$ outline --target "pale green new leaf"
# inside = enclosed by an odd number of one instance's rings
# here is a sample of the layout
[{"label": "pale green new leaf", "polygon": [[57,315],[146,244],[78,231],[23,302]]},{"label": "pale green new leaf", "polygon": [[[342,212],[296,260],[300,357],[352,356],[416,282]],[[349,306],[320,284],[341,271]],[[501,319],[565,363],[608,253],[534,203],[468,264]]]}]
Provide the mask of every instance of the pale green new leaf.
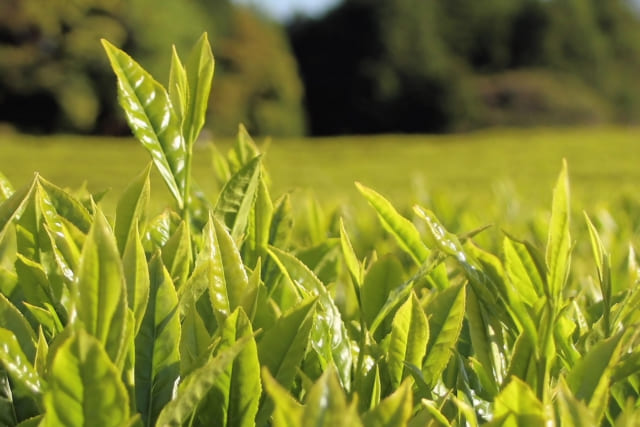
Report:
[{"label": "pale green new leaf", "polygon": [[[315,308],[315,302],[307,302],[280,317],[273,326],[262,335],[258,342],[258,356],[262,367],[273,373],[277,382],[288,390],[291,385],[307,350],[313,319],[312,314]],[[273,401],[262,401],[256,420],[259,426],[265,424],[273,409]]]},{"label": "pale green new leaf", "polygon": [[346,390],[350,390],[352,360],[350,340],[340,312],[327,289],[312,271],[298,259],[294,256],[275,247],[271,246],[268,252],[279,267],[281,271],[296,287],[303,297],[309,295],[318,295],[318,304],[311,336],[311,345],[326,365],[333,360],[341,381]]},{"label": "pale green new leaf", "polygon": [[544,281],[537,269],[534,261],[524,244],[514,240],[509,237],[505,237],[503,241],[503,249],[505,260],[505,271],[507,276],[520,296],[523,302],[530,306],[534,305],[539,296],[543,295],[544,289]]},{"label": "pale green new leaf", "polygon": [[302,418],[304,426],[329,427],[355,427],[363,425],[357,413],[355,402],[348,404],[346,398],[345,393],[340,383],[335,367],[331,363],[321,376],[311,388],[305,402]]},{"label": "pale green new leaf", "polygon": [[58,349],[53,360],[48,379],[49,386],[44,397],[45,416],[44,426],[83,426],[90,425],[119,427],[126,424],[129,418],[129,397],[118,370],[109,357],[98,340],[80,329],[62,344]]},{"label": "pale green new leaf", "polygon": [[262,367],[262,377],[265,390],[268,395],[273,402],[275,407],[272,419],[274,427],[299,427],[303,425],[304,407],[291,396],[286,389],[279,384],[270,374],[268,368]]},{"label": "pale green new leaf", "polygon": [[184,119],[182,127],[185,138],[187,143],[187,147],[191,147],[197,138],[204,124],[212,82],[214,71],[214,60],[206,32],[199,39],[190,54],[185,65],[188,84],[188,94],[186,97],[186,108],[184,112]]},{"label": "pale green new leaf", "polygon": [[404,274],[402,266],[396,258],[391,256],[385,256],[373,263],[365,276],[360,292],[361,307],[362,315],[367,327],[371,328],[376,318],[388,300],[393,290],[397,288],[404,283]]},{"label": "pale green new leaf", "polygon": [[38,182],[49,197],[53,207],[58,214],[68,220],[84,233],[88,233],[92,222],[90,213],[82,204],[82,203],[66,191],[41,177],[38,177]]},{"label": "pale green new leaf", "polygon": [[169,82],[167,88],[169,98],[183,130],[183,135],[185,135],[184,130],[185,117],[187,108],[189,93],[188,81],[186,71],[178,55],[175,45],[172,45],[172,54],[169,77]]},{"label": "pale green new leaf", "polygon": [[429,329],[430,333],[426,356],[423,365],[423,371],[426,382],[430,385],[434,385],[445,368],[451,356],[461,330],[465,312],[465,299],[466,289],[464,285],[456,285],[439,292],[436,296],[430,299],[425,310],[429,320]]},{"label": "pale green new leaf", "polygon": [[227,155],[231,173],[235,173],[256,157],[260,155],[260,151],[248,132],[245,126],[241,122],[238,126],[238,131],[236,141],[232,148]]},{"label": "pale green new leaf", "polygon": [[34,360],[36,349],[36,337],[34,331],[29,323],[22,313],[2,294],[0,292],[0,326],[13,332],[18,340],[21,348],[29,360]]},{"label": "pale green new leaf", "polygon": [[360,300],[360,287],[362,286],[364,278],[364,270],[359,262],[352,245],[344,225],[342,218],[340,220],[340,238],[342,253],[349,272],[355,285],[356,293]]},{"label": "pale green new leaf", "polygon": [[397,388],[405,377],[410,376],[405,364],[420,366],[422,365],[422,360],[426,352],[429,335],[429,326],[427,318],[416,295],[412,292],[411,296],[407,300],[398,310],[394,317],[392,325],[389,345],[389,349],[387,354],[390,378],[392,387]]},{"label": "pale green new leaf", "polygon": [[187,152],[178,117],[173,109],[167,92],[156,80],[127,54],[103,39],[102,43],[118,80],[118,91],[120,103],[124,110],[129,124],[135,136],[149,152],[157,168],[178,204],[181,210],[184,205],[186,178],[186,160]]},{"label": "pale green new leaf", "polygon": [[563,165],[553,192],[553,199],[546,250],[547,278],[548,287],[547,292],[554,302],[558,303],[569,272],[571,246],[570,229],[569,231],[570,215],[569,184],[566,161],[563,161]]},{"label": "pale green new leaf", "polygon": [[203,400],[211,389],[218,378],[241,351],[248,342],[249,336],[240,340],[231,346],[220,351],[216,356],[211,358],[202,366],[195,370],[184,379],[180,384],[177,391],[176,397],[172,400],[163,408],[158,417],[156,424],[158,426],[181,426],[190,419],[198,406]]},{"label": "pale green new leaf", "polygon": [[486,424],[491,426],[514,427],[529,426],[534,427],[547,425],[547,421],[544,408],[541,402],[537,399],[535,393],[524,381],[514,377],[496,398],[494,402],[493,415],[492,423]]},{"label": "pale green new leaf", "polygon": [[11,196],[15,191],[9,180],[7,179],[5,175],[0,172],[0,203],[1,203],[10,198]]},{"label": "pale green new leaf", "polygon": [[181,331],[177,295],[169,274],[163,265],[159,254],[157,252],[150,261],[150,289],[147,307],[140,329],[135,339],[135,377],[136,407],[141,414],[145,426],[153,425],[161,410],[172,398],[173,385],[179,375],[179,346]]},{"label": "pale green new leaf", "polygon": [[234,240],[238,243],[246,230],[252,208],[255,203],[261,175],[261,166],[260,155],[245,165],[230,178],[221,191],[214,209],[214,215],[222,221],[229,229]]},{"label": "pale green new leaf", "polygon": [[143,229],[146,218],[146,212],[148,207],[150,195],[150,184],[149,177],[151,169],[150,163],[127,187],[119,199],[116,210],[116,219],[114,229],[115,234],[118,245],[119,253],[123,254],[127,245],[128,238],[132,235],[132,230],[136,227]]},{"label": "pale green new leaf", "polygon": [[122,346],[122,342],[126,325],[127,299],[127,291],[123,269],[113,232],[102,211],[98,208],[88,237],[82,251],[77,279],[73,289],[73,298],[77,315],[76,320],[82,324],[87,332],[97,338],[104,347],[112,362],[117,360],[128,350]]},{"label": "pale green new leaf", "polygon": [[245,264],[254,266],[259,258],[265,259],[267,254],[267,249],[269,242],[269,237],[273,211],[273,205],[266,182],[264,174],[261,173],[259,183],[256,194],[256,199],[249,216],[247,227],[247,236],[243,248]]},{"label": "pale green new leaf", "polygon": [[149,268],[147,262],[146,255],[140,239],[138,228],[138,224],[134,222],[131,234],[127,239],[127,243],[125,247],[122,261],[126,287],[127,303],[129,308],[133,313],[135,325],[134,326],[134,333],[137,334],[143,319],[149,297]]},{"label": "pale green new leaf", "polygon": [[584,401],[597,419],[599,421],[604,413],[609,396],[612,371],[613,367],[617,364],[620,358],[620,351],[622,336],[622,332],[618,334],[598,342],[576,363],[567,376],[567,384],[577,399]]},{"label": "pale green new leaf", "polygon": [[389,201],[381,195],[373,190],[359,183],[355,183],[358,189],[376,211],[385,229],[392,234],[399,244],[413,259],[417,265],[421,265],[427,258],[430,251],[423,242],[419,233],[415,226],[408,220],[399,214]]},{"label": "pale green new leaf", "polygon": [[365,427],[387,427],[406,426],[412,414],[413,405],[412,403],[413,399],[411,385],[411,381],[405,380],[395,391],[379,403],[376,407],[362,415],[362,422]]},{"label": "pale green new leaf", "polygon": [[183,220],[174,232],[161,251],[164,265],[167,267],[175,287],[179,289],[186,281],[191,269],[192,261],[192,253],[190,228]]},{"label": "pale green new leaf", "polygon": [[593,426],[598,425],[593,416],[593,414],[585,404],[576,398],[570,390],[563,378],[561,378],[556,396],[556,406],[558,407],[559,419],[560,422],[563,427],[574,427]]},{"label": "pale green new leaf", "polygon": [[220,329],[221,341],[217,351],[224,351],[243,338],[248,337],[248,340],[232,362],[218,375],[213,384],[211,392],[205,401],[199,407],[196,417],[202,425],[231,426],[249,426],[254,425],[262,388],[260,377],[260,365],[257,348],[250,322],[242,308],[237,308],[226,320]]},{"label": "pale green new leaf", "polygon": [[3,233],[8,224],[16,218],[20,216],[25,207],[29,202],[32,193],[38,181],[38,175],[36,174],[33,180],[30,184],[26,185],[15,192],[6,200],[0,204],[0,233]]},{"label": "pale green new leaf", "polygon": [[40,377],[30,361],[24,353],[13,331],[0,327],[0,362],[13,380],[22,386],[32,394],[37,396],[41,393],[43,384]]}]

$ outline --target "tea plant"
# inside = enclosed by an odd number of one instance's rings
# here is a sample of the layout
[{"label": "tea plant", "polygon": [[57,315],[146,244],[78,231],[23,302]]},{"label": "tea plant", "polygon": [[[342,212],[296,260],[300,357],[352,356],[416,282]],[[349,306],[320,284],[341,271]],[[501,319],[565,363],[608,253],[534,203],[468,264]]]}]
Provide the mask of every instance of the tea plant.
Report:
[{"label": "tea plant", "polygon": [[174,49],[168,88],[162,86],[128,55],[105,41],[104,46],[118,81],[118,96],[134,135],[146,149],[173,197],[174,206],[155,216],[148,215],[150,164],[135,178],[120,197],[114,218],[106,218],[96,195],[75,196],[36,174],[31,183],[16,191],[0,176],[0,423],[7,425],[106,425],[123,426],[208,425],[343,426],[502,425],[635,425],[639,422],[640,362],[637,306],[640,302],[637,261],[632,252],[626,274],[612,274],[612,260],[590,218],[584,215],[596,280],[576,280],[570,270],[574,241],[570,233],[569,180],[565,163],[555,186],[545,249],[505,233],[497,254],[477,246],[473,239],[482,229],[462,235],[451,234],[430,210],[416,205],[412,219],[402,216],[382,195],[361,184],[356,185],[398,247],[386,255],[371,250],[364,259],[355,252],[349,229],[341,219],[330,225],[320,206],[310,205],[308,247],[292,236],[293,214],[288,195],[273,200],[259,149],[242,126],[231,152],[215,156],[213,177],[224,183],[216,201],[206,199],[191,180],[192,147],[202,128],[215,63],[205,34],[183,63]]}]

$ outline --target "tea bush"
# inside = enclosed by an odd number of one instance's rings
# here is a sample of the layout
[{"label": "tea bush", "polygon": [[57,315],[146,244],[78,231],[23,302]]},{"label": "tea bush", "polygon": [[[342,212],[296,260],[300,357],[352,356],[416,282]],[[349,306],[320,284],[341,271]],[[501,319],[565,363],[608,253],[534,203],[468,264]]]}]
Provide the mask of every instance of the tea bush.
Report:
[{"label": "tea bush", "polygon": [[[393,243],[374,243],[378,250],[355,251],[351,236],[368,232],[361,222],[328,218],[316,204],[311,208],[305,246],[293,232],[292,203],[286,194],[274,200],[259,149],[242,126],[232,150],[215,158],[215,178],[225,182],[216,201],[205,199],[190,175],[193,145],[203,125],[214,62],[206,36],[201,37],[184,64],[174,49],[168,88],[163,87],[126,54],[104,40],[105,51],[118,78],[118,95],[134,134],[153,159],[121,195],[113,219],[105,217],[96,194],[73,195],[36,174],[31,183],[16,191],[6,179],[0,179],[0,420],[5,425],[101,425],[127,426],[176,425],[374,426],[471,425],[637,425],[640,361],[637,305],[640,299],[637,259],[631,248],[626,266],[611,257],[603,241],[612,237],[611,228],[598,229],[585,213],[583,237],[592,252],[591,270],[571,268],[573,254],[584,258],[570,232],[569,178],[565,163],[555,185],[550,219],[537,228],[546,228],[543,248],[505,233],[491,251],[475,244],[484,229],[453,235],[429,209],[416,205],[410,215],[403,215],[379,193],[359,183],[357,187]],[[173,206],[154,216],[148,210],[151,167],[158,169],[173,198]]]}]

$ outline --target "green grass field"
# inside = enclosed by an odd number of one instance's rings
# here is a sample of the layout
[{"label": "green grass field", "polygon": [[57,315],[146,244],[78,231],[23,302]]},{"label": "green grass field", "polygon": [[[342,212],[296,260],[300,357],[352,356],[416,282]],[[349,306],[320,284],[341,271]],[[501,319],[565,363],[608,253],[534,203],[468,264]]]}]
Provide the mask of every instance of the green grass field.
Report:
[{"label": "green grass field", "polygon": [[[571,180],[574,206],[580,207],[606,201],[623,192],[635,192],[640,186],[640,128],[581,128],[563,129],[498,130],[442,136],[416,136],[392,135],[293,140],[273,140],[268,147],[265,161],[270,174],[275,196],[291,190],[294,198],[311,192],[324,204],[335,204],[359,198],[352,182],[360,181],[384,194],[396,204],[403,205],[432,193],[444,194],[453,200],[466,202],[479,210],[500,195],[511,198],[511,188],[524,205],[548,205],[552,186],[564,156],[568,161]],[[149,160],[146,151],[133,140],[67,136],[43,137],[6,134],[0,136],[0,169],[16,187],[26,184],[35,170],[56,184],[74,189],[86,182],[91,192],[111,188],[105,199],[107,205],[113,204],[130,179],[143,169]],[[197,148],[194,163],[196,180],[206,192],[215,192],[211,169],[211,150],[206,144]],[[163,205],[169,196],[156,175],[152,184],[155,206]],[[224,152],[229,145],[229,141],[218,142],[218,148]]]}]

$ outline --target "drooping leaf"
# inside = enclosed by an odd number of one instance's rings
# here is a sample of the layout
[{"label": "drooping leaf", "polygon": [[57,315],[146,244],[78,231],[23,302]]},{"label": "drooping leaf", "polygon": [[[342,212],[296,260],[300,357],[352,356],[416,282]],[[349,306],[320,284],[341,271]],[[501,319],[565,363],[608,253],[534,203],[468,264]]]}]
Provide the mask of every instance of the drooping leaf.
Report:
[{"label": "drooping leaf", "polygon": [[128,186],[120,197],[116,210],[116,218],[114,230],[118,246],[119,253],[123,254],[127,245],[128,238],[132,235],[132,231],[134,227],[144,229],[146,214],[150,196],[150,186],[149,177],[151,169],[150,163]]},{"label": "drooping leaf", "polygon": [[168,272],[162,263],[160,256],[157,252],[149,262],[150,278],[150,289],[147,307],[140,329],[135,339],[135,378],[136,406],[141,414],[145,425],[153,425],[163,407],[171,400],[174,383],[179,375],[179,346],[181,330],[178,309],[178,301],[175,289]]},{"label": "drooping leaf", "polygon": [[427,383],[433,385],[437,381],[452,355],[452,351],[458,339],[464,318],[466,289],[464,285],[456,285],[439,292],[436,296],[429,301],[425,311],[429,320],[429,329],[430,333],[426,356],[423,365],[423,372]]},{"label": "drooping leaf", "polygon": [[569,272],[569,268],[571,247],[571,240],[569,228],[570,216],[569,193],[569,184],[566,161],[563,161],[563,165],[553,192],[553,199],[547,244],[546,249],[546,262],[548,270],[547,280],[548,286],[547,293],[556,302],[558,302]]},{"label": "drooping leaf", "polygon": [[153,77],[128,55],[107,41],[103,39],[102,43],[118,80],[118,92],[120,104],[124,110],[128,122],[135,136],[149,152],[153,161],[181,210],[184,205],[186,178],[186,147],[178,118],[171,104],[168,93]]},{"label": "drooping leaf", "polygon": [[391,330],[388,354],[388,363],[391,382],[393,389],[397,388],[405,377],[409,375],[404,364],[409,364],[421,367],[423,358],[426,352],[429,338],[429,326],[427,318],[414,292],[412,293],[405,303],[399,308],[394,317]]},{"label": "drooping leaf", "polygon": [[49,377],[49,386],[44,397],[45,416],[44,426],[84,426],[89,424],[104,426],[122,426],[129,420],[129,397],[119,372],[97,339],[80,329],[62,344],[55,354]]},{"label": "drooping leaf", "polygon": [[77,321],[81,322],[88,333],[97,338],[104,347],[111,360],[115,362],[128,350],[122,347],[122,340],[126,325],[127,299],[127,291],[123,269],[113,232],[102,211],[98,208],[94,221],[82,251],[77,279],[73,291]]}]

